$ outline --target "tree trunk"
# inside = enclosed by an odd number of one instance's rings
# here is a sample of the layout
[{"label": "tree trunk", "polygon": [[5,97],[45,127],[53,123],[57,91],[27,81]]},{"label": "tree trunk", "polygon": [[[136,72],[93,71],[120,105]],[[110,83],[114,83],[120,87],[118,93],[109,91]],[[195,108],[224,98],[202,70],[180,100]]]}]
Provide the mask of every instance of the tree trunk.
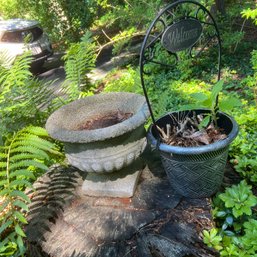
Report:
[{"label": "tree trunk", "polygon": [[215,0],[216,10],[222,14],[223,15],[225,15],[225,4],[224,0]]}]

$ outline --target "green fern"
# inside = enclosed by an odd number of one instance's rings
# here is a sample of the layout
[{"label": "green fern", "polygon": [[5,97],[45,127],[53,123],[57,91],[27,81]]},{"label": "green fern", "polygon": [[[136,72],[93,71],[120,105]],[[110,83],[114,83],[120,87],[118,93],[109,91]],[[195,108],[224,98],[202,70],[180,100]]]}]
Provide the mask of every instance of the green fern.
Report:
[{"label": "green fern", "polygon": [[5,70],[5,72],[1,74],[0,81],[0,91],[1,93],[0,97],[0,101],[2,101],[7,98],[5,96],[9,96],[12,90],[13,85],[17,85],[17,88],[20,87],[24,86],[25,81],[31,76],[31,72],[29,71],[31,60],[30,54],[31,53],[27,52],[20,56],[19,56],[10,69],[5,69],[2,65],[2,71]]},{"label": "green fern", "polygon": [[63,58],[65,62],[64,66],[66,74],[66,79],[63,85],[63,89],[69,96],[69,100],[73,100],[79,98],[81,92],[86,92],[90,91],[91,86],[89,81],[88,74],[95,66],[96,56],[96,45],[92,40],[90,32],[88,32],[82,37],[81,42],[71,44],[64,57]]},{"label": "green fern", "polygon": [[[27,222],[26,218],[26,214],[29,210],[28,205],[30,203],[30,199],[24,192],[25,188],[32,188],[32,183],[35,179],[35,173],[39,170],[46,170],[49,168],[44,164],[49,158],[49,153],[56,153],[55,145],[46,139],[47,133],[45,129],[38,127],[34,127],[30,126],[19,131],[6,141],[5,145],[0,148],[0,199],[2,203],[0,207],[0,220],[1,224],[0,231],[0,256],[20,256],[24,256],[25,250],[24,241],[23,241],[26,236],[22,228]],[[17,249],[15,255],[13,253],[13,249]]]},{"label": "green fern", "polygon": [[[32,124],[38,126],[42,126],[51,112],[53,111],[53,91],[52,82],[44,82],[34,78],[29,70],[30,68],[31,58],[28,52],[18,58],[10,68],[7,68],[1,65],[1,55],[0,58],[0,118],[1,122],[0,127],[0,145],[3,145],[3,142],[8,134],[21,129],[29,124]],[[2,58],[8,58],[8,56],[2,56]]]}]

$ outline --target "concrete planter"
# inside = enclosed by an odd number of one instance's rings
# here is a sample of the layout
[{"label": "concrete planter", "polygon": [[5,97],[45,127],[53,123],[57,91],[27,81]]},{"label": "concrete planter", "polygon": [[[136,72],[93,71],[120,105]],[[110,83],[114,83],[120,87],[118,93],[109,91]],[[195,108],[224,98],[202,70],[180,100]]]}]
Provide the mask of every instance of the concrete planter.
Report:
[{"label": "concrete planter", "polygon": [[[149,116],[149,112],[143,96],[131,93],[119,92],[121,93],[115,93],[101,94],[92,96],[77,100],[64,106],[53,113],[47,121],[46,128],[50,136],[64,143],[66,156],[70,164],[85,172],[109,173],[127,166],[137,159],[144,149],[146,144],[144,124]],[[96,117],[101,117],[118,111],[124,113],[132,113],[132,116],[114,125],[102,128],[94,129],[87,129],[77,130],[81,123]]]}]

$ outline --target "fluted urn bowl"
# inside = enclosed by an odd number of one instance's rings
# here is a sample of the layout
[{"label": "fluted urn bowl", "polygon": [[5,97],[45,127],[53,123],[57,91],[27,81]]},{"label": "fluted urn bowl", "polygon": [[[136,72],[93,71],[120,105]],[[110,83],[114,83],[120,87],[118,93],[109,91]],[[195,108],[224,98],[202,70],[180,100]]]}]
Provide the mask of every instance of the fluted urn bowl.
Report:
[{"label": "fluted urn bowl", "polygon": [[64,143],[66,157],[71,165],[83,171],[89,172],[106,173],[122,169],[130,164],[138,158],[146,146],[146,142],[144,124],[149,116],[149,112],[144,97],[140,95],[132,93],[118,92],[120,93],[108,93],[91,96],[77,100],[66,105],[55,111],[48,119],[46,125],[46,129],[51,137]]}]

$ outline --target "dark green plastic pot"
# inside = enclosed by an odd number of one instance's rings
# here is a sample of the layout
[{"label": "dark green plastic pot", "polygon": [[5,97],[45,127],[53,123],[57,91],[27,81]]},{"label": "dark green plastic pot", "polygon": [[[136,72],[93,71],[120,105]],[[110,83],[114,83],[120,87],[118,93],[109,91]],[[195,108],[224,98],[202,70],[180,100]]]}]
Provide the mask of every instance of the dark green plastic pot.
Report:
[{"label": "dark green plastic pot", "polygon": [[[218,125],[228,137],[226,139],[207,145],[192,147],[171,146],[160,142],[158,134],[153,125],[149,128],[147,138],[149,143],[158,150],[159,150],[163,166],[167,174],[169,180],[172,186],[177,192],[183,196],[191,198],[197,198],[208,197],[217,192],[221,185],[227,160],[229,144],[234,140],[237,135],[239,129],[237,124],[233,118],[222,112],[218,112]],[[156,125],[165,129],[167,123],[174,125],[174,119],[171,119],[170,114],[171,114],[177,118],[182,116],[180,111],[167,114],[156,121]],[[210,110],[194,110],[195,114],[206,113],[210,113]],[[193,111],[182,111],[189,117],[193,115]]]}]

